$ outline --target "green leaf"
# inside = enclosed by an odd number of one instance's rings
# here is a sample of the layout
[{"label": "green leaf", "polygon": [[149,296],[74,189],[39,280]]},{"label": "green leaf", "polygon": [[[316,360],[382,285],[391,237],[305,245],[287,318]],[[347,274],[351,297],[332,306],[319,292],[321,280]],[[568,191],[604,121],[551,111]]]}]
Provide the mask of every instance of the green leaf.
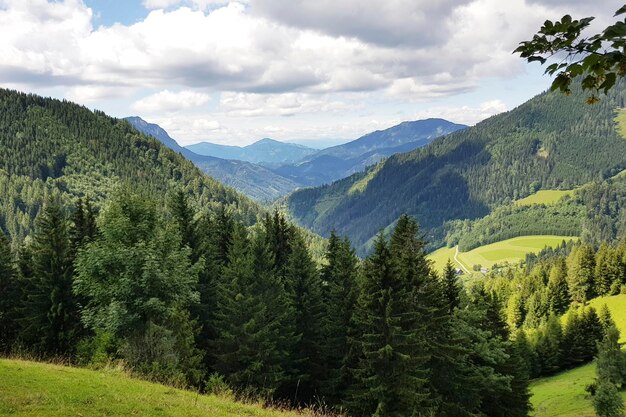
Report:
[{"label": "green leaf", "polygon": [[622,14],[626,13],[626,5],[623,6],[619,9],[618,9],[614,15],[614,17]]}]

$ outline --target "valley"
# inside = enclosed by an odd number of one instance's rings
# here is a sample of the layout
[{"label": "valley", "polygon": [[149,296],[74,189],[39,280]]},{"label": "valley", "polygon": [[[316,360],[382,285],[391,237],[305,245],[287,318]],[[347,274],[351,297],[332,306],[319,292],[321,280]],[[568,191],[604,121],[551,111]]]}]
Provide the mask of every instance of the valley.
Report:
[{"label": "valley", "polygon": [[616,11],[596,2],[429,2],[405,0],[387,2],[136,0],[115,3],[89,0],[0,1],[0,288],[0,416],[73,416],[448,417],[624,417],[626,410],[626,4]]}]

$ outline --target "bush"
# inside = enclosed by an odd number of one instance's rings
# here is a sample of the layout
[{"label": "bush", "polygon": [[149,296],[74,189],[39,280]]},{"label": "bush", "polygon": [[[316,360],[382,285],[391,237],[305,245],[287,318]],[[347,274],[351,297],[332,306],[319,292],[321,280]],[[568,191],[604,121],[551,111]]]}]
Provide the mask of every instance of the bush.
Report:
[{"label": "bush", "polygon": [[117,342],[112,334],[107,332],[97,332],[96,335],[82,340],[78,343],[76,355],[76,359],[79,365],[86,366],[98,369],[104,367],[116,358],[118,347]]}]

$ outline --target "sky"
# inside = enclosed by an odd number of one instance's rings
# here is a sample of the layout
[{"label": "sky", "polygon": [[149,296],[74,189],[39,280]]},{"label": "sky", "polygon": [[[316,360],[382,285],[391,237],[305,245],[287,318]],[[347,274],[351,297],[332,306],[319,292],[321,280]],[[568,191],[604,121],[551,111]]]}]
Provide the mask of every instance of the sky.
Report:
[{"label": "sky", "polygon": [[512,52],[520,41],[530,39],[546,19],[555,20],[568,13],[577,18],[595,15],[594,30],[607,26],[620,2],[601,0],[126,0],[0,0],[0,87],[67,99],[116,117],[139,116],[164,128],[182,145],[204,141],[243,146],[265,137],[317,146],[349,139],[408,120],[437,117],[472,125],[492,115],[511,109],[547,89],[551,81],[539,64],[528,64]]}]

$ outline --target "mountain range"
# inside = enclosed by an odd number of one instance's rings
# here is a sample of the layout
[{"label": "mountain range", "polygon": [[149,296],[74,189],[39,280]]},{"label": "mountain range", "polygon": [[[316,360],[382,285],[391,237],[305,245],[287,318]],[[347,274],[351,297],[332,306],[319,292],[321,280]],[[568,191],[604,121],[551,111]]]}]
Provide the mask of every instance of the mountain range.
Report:
[{"label": "mountain range", "polygon": [[[301,145],[286,143],[266,138],[244,147],[222,145],[204,142],[182,148],[163,128],[135,116],[125,118],[131,125],[143,133],[157,138],[165,145],[189,159],[205,172],[225,184],[259,201],[269,202],[300,188],[328,183],[360,171],[390,155],[424,146],[437,137],[467,127],[440,119],[433,119],[405,122],[384,130],[373,132],[350,142],[318,151]],[[297,164],[288,162],[298,160]]]},{"label": "mountain range", "polygon": [[223,145],[206,142],[202,142],[186,146],[188,150],[200,155],[212,156],[217,158],[238,160],[267,165],[278,165],[294,163],[299,161],[310,155],[314,154],[318,150],[301,145],[277,141],[269,138],[265,138],[243,147]]},{"label": "mountain range", "polygon": [[296,191],[287,198],[285,203],[292,216],[301,224],[327,237],[332,229],[351,239],[361,254],[367,253],[372,238],[378,231],[390,228],[402,212],[417,217],[429,241],[442,246],[447,222],[456,220],[481,218],[498,206],[528,195],[540,189],[569,189],[588,182],[610,177],[626,167],[626,143],[615,127],[615,111],[622,106],[626,97],[626,83],[621,81],[598,105],[585,105],[585,95],[576,86],[570,96],[554,93],[543,93],[511,111],[490,118],[474,126],[436,139],[429,145],[413,151],[394,155],[365,171],[324,186]]},{"label": "mountain range", "polygon": [[281,176],[260,165],[244,161],[218,158],[211,156],[201,155],[181,146],[162,128],[156,124],[149,123],[139,117],[135,116],[125,118],[135,129],[160,141],[169,148],[179,153],[191,161],[202,170],[209,175],[224,184],[230,186],[256,200],[261,201],[271,201],[292,191],[299,187],[298,183]]},{"label": "mountain range", "polygon": [[425,146],[438,137],[466,128],[467,126],[453,123],[443,119],[425,119],[427,120],[408,121],[384,130],[379,130],[365,135],[353,141],[340,145],[324,149],[305,158],[297,164],[286,165],[273,169],[274,172],[305,186],[316,186],[334,181],[364,170],[368,166],[375,164],[384,158],[400,152],[405,152]]}]

